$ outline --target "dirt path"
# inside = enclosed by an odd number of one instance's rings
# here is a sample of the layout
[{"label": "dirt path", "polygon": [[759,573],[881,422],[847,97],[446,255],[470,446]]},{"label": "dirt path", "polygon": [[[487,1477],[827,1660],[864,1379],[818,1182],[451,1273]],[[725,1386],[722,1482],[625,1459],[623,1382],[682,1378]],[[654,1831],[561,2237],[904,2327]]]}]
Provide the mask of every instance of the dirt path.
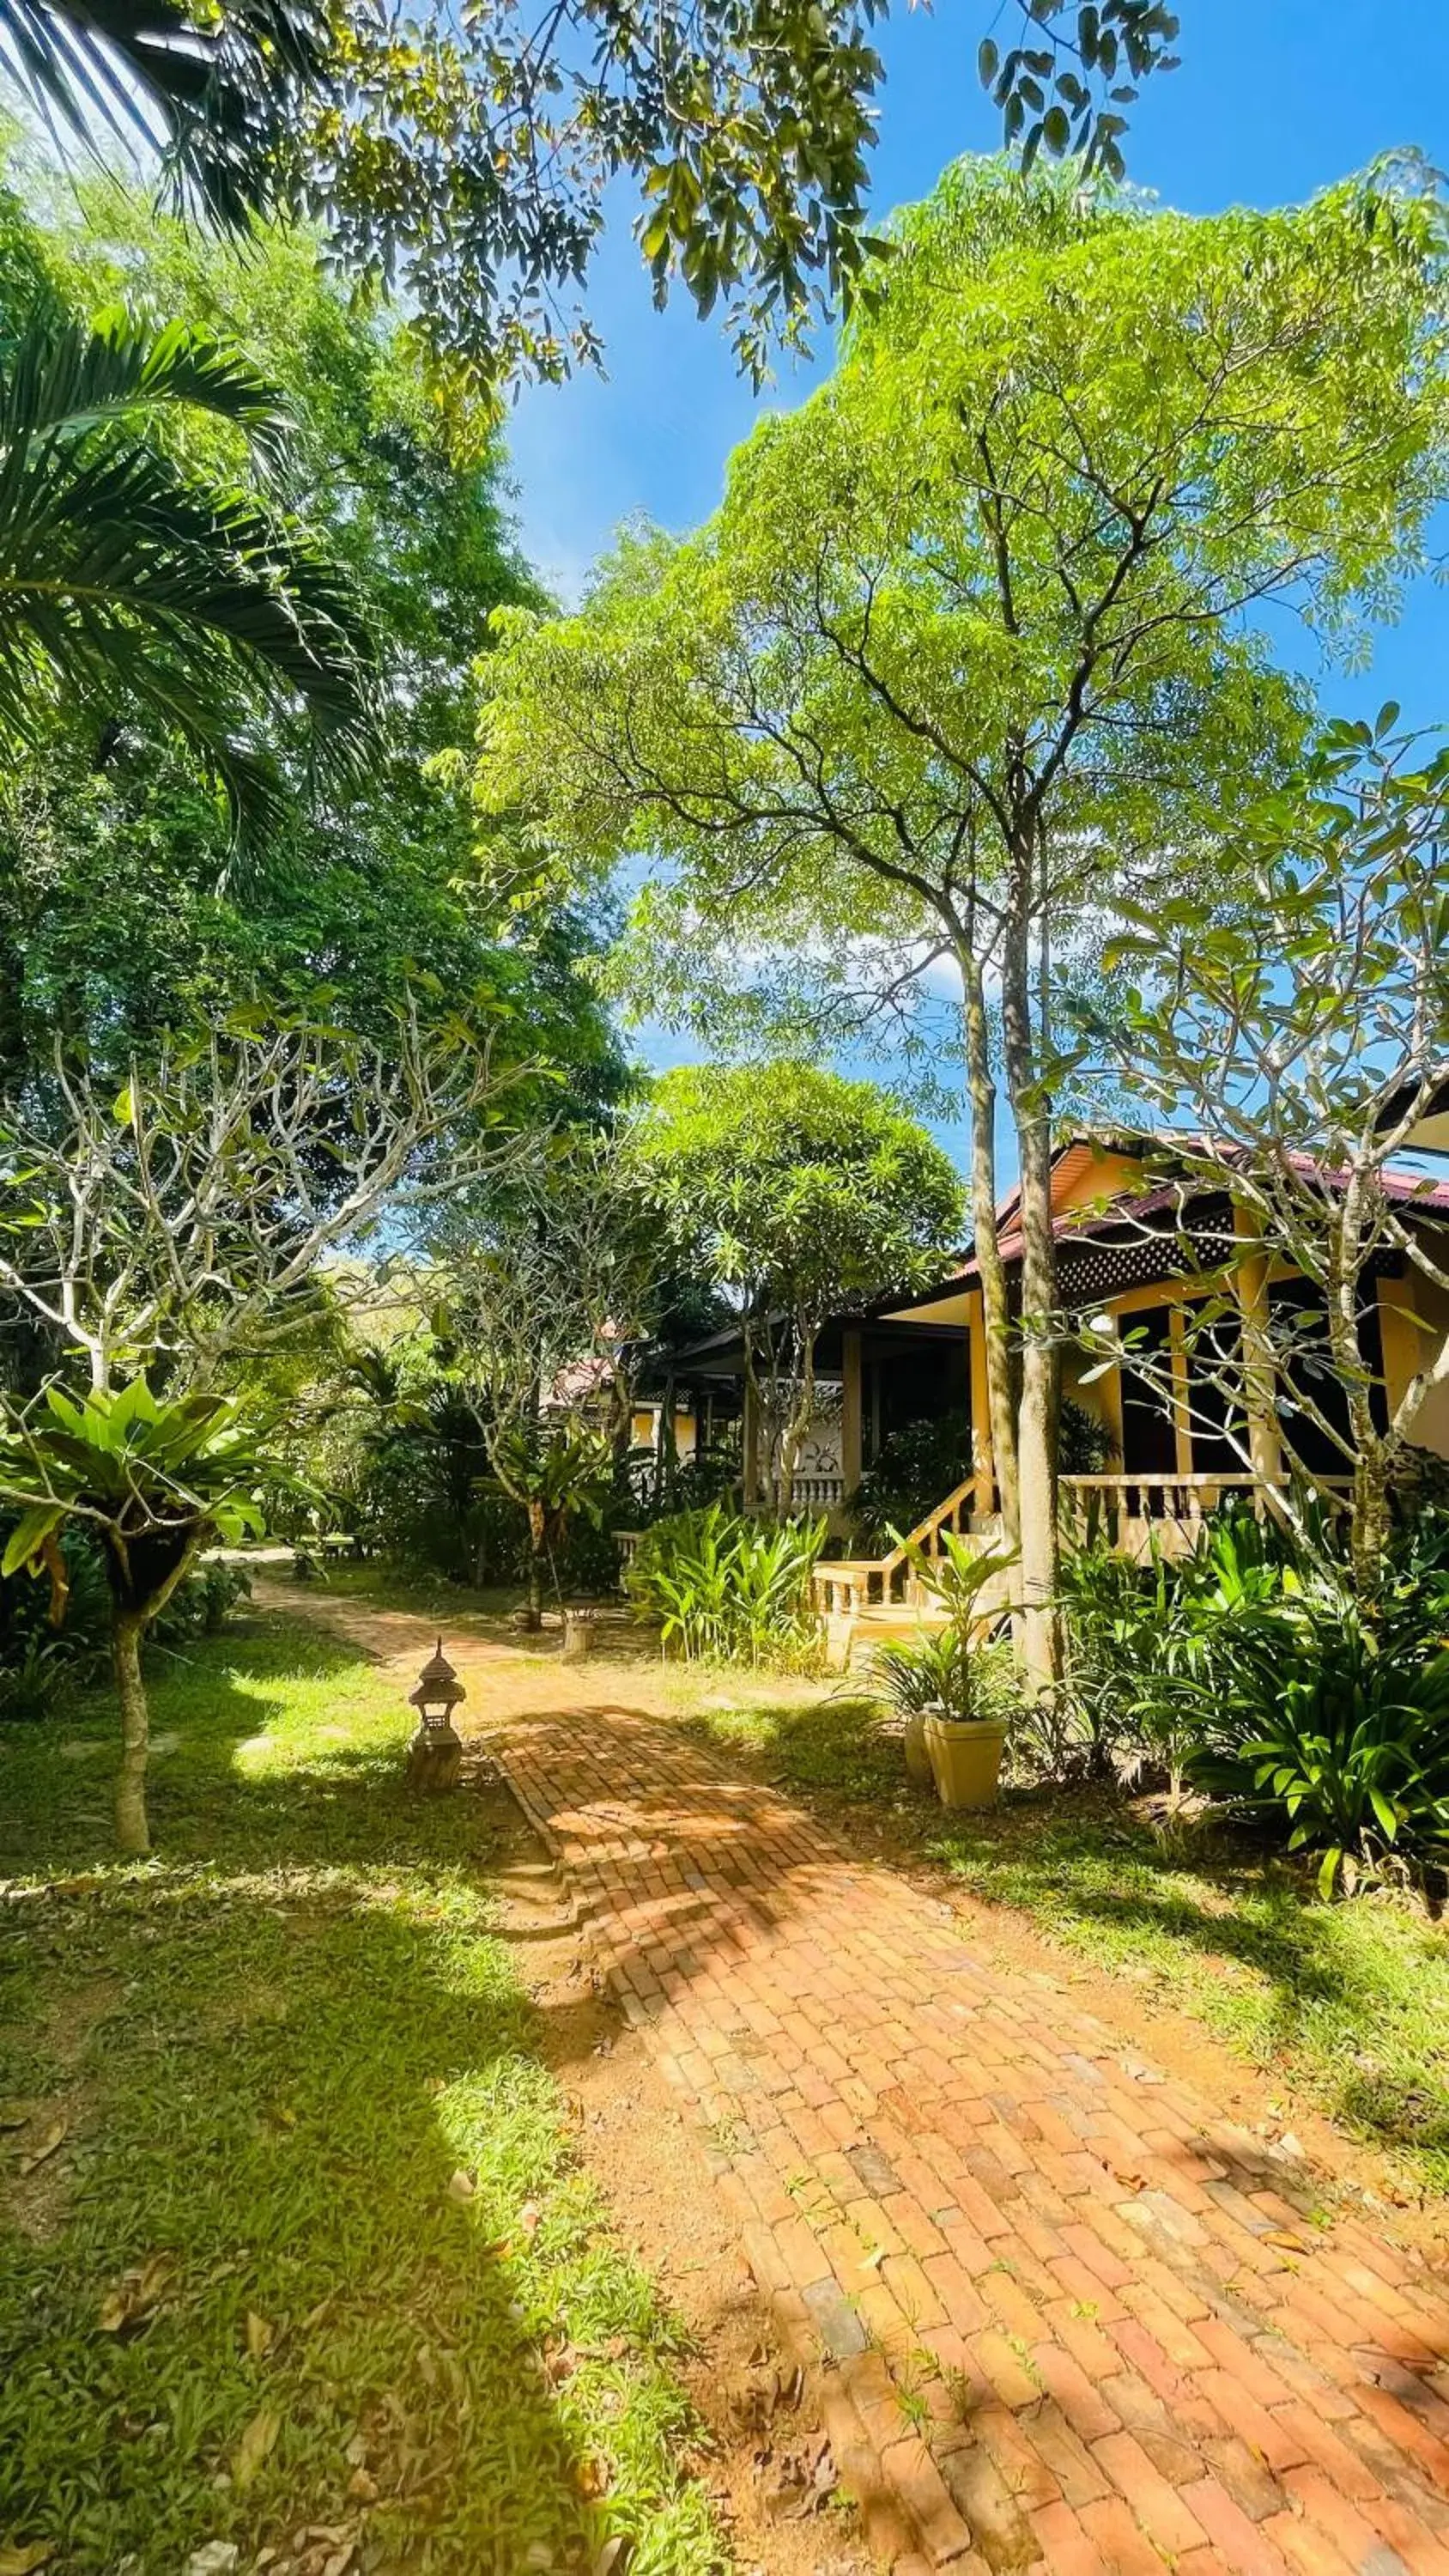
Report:
[{"label": "dirt path", "polygon": [[[556,1855],[627,2016],[671,2086],[681,2154],[702,2124],[717,2194],[688,2186],[702,2245],[729,2215],[788,2351],[813,2364],[835,2459],[883,2556],[908,2569],[1051,2570],[1053,2576],[1286,2576],[1449,2576],[1449,2295],[1428,2269],[1361,2220],[1316,2211],[1306,2176],[1024,1968],[983,1963],[946,1908],[898,1872],[860,1858],[803,1811],[649,1712],[640,1676],[606,1664],[574,1670],[482,1640],[455,1654],[470,1691],[465,1712]],[[350,1602],[275,1593],[381,1656],[416,1665],[426,1623]],[[832,2564],[823,2526],[807,2565]]]}]

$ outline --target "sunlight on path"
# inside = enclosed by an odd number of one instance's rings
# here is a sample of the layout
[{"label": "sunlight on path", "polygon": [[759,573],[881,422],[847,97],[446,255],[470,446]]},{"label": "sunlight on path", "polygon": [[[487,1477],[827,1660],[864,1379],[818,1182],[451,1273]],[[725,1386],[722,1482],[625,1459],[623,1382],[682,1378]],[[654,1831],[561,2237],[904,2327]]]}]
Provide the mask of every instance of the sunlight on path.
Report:
[{"label": "sunlight on path", "polygon": [[[494,1754],[574,1884],[626,2009],[708,2131],[713,2167],[783,2334],[801,2354],[828,2360],[827,2419],[842,2477],[862,2500],[876,2545],[902,2568],[1050,2570],[1053,2576],[1344,2576],[1449,2576],[1449,2287],[1362,2222],[1314,2206],[1310,2175],[1216,2114],[1030,1975],[981,1966],[947,1910],[887,1868],[854,1859],[817,1821],[647,1711],[654,1678],[603,1662],[579,1671],[456,1634],[449,1647],[470,1690],[462,1718]],[[428,1623],[338,1600],[301,1605],[383,1656],[416,1657]]]}]

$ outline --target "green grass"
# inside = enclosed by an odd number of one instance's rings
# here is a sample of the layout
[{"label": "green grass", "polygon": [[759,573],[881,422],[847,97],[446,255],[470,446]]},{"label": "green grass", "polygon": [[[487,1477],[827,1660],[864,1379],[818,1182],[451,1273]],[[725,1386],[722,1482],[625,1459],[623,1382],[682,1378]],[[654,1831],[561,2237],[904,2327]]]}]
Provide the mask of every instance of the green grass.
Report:
[{"label": "green grass", "polygon": [[1309,1874],[1226,1836],[1161,1832],[1113,1797],[1087,1793],[1012,1798],[987,1816],[951,1819],[905,1781],[899,1741],[883,1731],[870,1703],[841,1689],[811,1705],[771,1706],[764,1692],[743,1686],[732,1705],[693,1707],[689,1721],[762,1761],[771,1775],[802,1791],[888,1811],[895,1831],[945,1866],[981,1900],[1019,1908],[1081,1958],[1199,2019],[1210,2032],[1391,2156],[1414,2188],[1449,2191],[1449,1933],[1416,1906],[1373,1895],[1324,1904]]},{"label": "green grass", "polygon": [[[36,2105],[28,2125],[0,2137],[16,2224],[0,2231],[0,2544],[52,2543],[54,2576],[180,2576],[190,2554],[212,2539],[284,2549],[304,2524],[355,2535],[369,2576],[499,2576],[590,2567],[610,2533],[634,2535],[631,2576],[704,2576],[726,2564],[703,2492],[680,2465],[692,2432],[675,2373],[678,2336],[619,2242],[576,2155],[562,2097],[539,2057],[539,2028],[490,1920],[487,1869],[500,1858],[500,1810],[472,1794],[419,1803],[399,1778],[409,1713],[373,1666],[314,1633],[282,1623],[200,1644],[156,1675],[153,1725],[178,1741],[154,1761],[155,1861],[128,1868],[105,1860],[114,1718],[105,1705],[0,1738],[0,2094]],[[102,2331],[103,2308],[123,2274],[166,2258],[155,2312],[123,2333]],[[66,2140],[27,2183],[13,2170],[63,2115]],[[456,2172],[474,2178],[472,2198],[449,2197]]]}]

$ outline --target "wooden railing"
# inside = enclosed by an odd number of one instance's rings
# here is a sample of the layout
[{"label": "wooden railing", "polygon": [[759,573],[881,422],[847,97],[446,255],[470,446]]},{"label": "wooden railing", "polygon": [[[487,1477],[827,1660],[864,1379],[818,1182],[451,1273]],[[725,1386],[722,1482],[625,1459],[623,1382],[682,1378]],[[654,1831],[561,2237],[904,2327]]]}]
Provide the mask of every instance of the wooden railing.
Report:
[{"label": "wooden railing", "polygon": [[978,1487],[985,1481],[973,1473],[887,1554],[877,1559],[819,1561],[814,1571],[813,1588],[815,1608],[824,1615],[852,1615],[866,1606],[914,1599],[921,1590],[920,1579],[910,1567],[911,1550],[930,1556],[942,1554],[941,1533],[965,1535],[977,1513]]},{"label": "wooden railing", "polygon": [[[1155,1544],[1168,1554],[1187,1553],[1197,1542],[1203,1520],[1233,1496],[1249,1502],[1259,1519],[1271,1512],[1273,1490],[1287,1491],[1287,1479],[1266,1479],[1244,1471],[1238,1474],[1137,1475],[1099,1474],[1064,1477],[1059,1482],[1059,1521],[1064,1533],[1080,1539],[1095,1527],[1108,1544],[1127,1555],[1145,1555]],[[814,1607],[824,1615],[854,1615],[871,1606],[920,1601],[926,1589],[910,1564],[909,1550],[940,1555],[940,1533],[979,1534],[983,1546],[1000,1543],[999,1523],[976,1508],[978,1488],[990,1479],[973,1477],[962,1484],[900,1544],[878,1559],[820,1561],[814,1570]],[[1311,1480],[1330,1508],[1342,1508],[1348,1478],[1320,1477]]]}]

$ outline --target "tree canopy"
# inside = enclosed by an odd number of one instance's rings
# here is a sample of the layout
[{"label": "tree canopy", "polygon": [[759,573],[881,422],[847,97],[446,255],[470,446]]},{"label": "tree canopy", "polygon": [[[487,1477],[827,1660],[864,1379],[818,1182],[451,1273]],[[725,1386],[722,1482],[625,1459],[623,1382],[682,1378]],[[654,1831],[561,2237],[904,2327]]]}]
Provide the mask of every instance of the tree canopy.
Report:
[{"label": "tree canopy", "polygon": [[[1014,1514],[1005,1285],[995,1256],[992,1091],[985,1051],[987,979],[994,983],[1023,1183],[1027,1335],[1021,1400],[1040,1481],[1051,1487],[1053,1254],[1047,1208],[1050,1094],[1062,1070],[1052,1007],[1064,973],[1097,943],[1118,891],[1214,864],[1264,767],[1296,745],[1302,700],[1275,671],[1258,623],[1265,602],[1290,599],[1333,649],[1351,653],[1368,617],[1390,612],[1444,483],[1443,208],[1430,188],[1372,172],[1294,210],[1196,219],[1154,212],[1066,178],[968,162],[905,217],[832,381],[796,412],[767,420],[732,462],[723,508],[693,539],[635,538],[603,569],[581,614],[553,624],[514,618],[489,674],[479,795],[539,816],[532,864],[601,865],[643,848],[657,859],[634,917],[653,1007],[774,950],[798,957],[809,930],[838,984],[860,973],[863,933],[896,952],[895,981],[946,953],[964,980],[973,1100],[976,1235],[990,1311],[994,1434],[1009,1525]],[[1051,1546],[1049,1489],[1033,1518]]]},{"label": "tree canopy", "polygon": [[473,719],[472,661],[490,612],[502,602],[543,604],[511,535],[499,445],[477,428],[469,445],[432,405],[419,355],[397,324],[354,312],[318,272],[315,239],[265,232],[244,249],[218,243],[99,182],[73,196],[49,195],[17,159],[17,186],[0,200],[0,307],[14,328],[57,303],[78,320],[125,301],[139,331],[165,316],[238,349],[288,418],[285,444],[260,463],[232,422],[177,406],[168,431],[177,466],[274,504],[279,477],[289,512],[339,564],[374,639],[377,673],[367,759],[344,781],[317,780],[299,726],[278,716],[255,736],[275,790],[266,823],[239,866],[224,814],[171,723],[121,685],[71,694],[36,753],[0,778],[0,1083],[8,1087],[62,1035],[117,1066],[189,1016],[214,1019],[248,996],[303,1014],[322,1004],[353,1030],[383,1036],[409,987],[441,1012],[473,1006],[492,1025],[508,1021],[516,1049],[568,1068],[582,1104],[612,1097],[623,1076],[616,1046],[583,971],[599,931],[578,909],[518,925],[479,883],[466,785],[438,774],[433,763],[467,738]]},{"label": "tree canopy", "polygon": [[739,1300],[747,1377],[754,1390],[769,1441],[771,1481],[788,1507],[796,1456],[814,1410],[816,1340],[831,1311],[916,1280],[946,1253],[960,1227],[960,1189],[945,1153],[879,1088],[799,1061],[780,1060],[759,1067],[686,1067],[661,1076],[628,1141],[641,1186],[681,1242],[698,1245],[714,1280]]}]

